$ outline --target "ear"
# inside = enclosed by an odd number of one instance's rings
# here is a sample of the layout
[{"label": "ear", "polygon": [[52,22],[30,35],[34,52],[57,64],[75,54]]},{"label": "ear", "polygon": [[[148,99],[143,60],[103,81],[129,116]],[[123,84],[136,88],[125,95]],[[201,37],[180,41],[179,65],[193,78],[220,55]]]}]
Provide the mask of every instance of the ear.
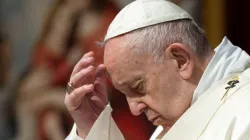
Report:
[{"label": "ear", "polygon": [[186,45],[179,43],[174,43],[167,47],[167,49],[165,51],[166,55],[171,59],[174,61],[175,61],[176,67],[178,70],[179,75],[184,79],[186,80],[190,78],[191,78],[194,67],[194,58],[191,51]]}]

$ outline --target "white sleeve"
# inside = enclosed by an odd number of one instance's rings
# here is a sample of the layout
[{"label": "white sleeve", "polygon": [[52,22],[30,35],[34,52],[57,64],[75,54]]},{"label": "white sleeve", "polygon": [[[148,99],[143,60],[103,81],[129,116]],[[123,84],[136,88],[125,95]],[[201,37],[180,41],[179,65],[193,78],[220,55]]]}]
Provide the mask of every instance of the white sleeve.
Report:
[{"label": "white sleeve", "polygon": [[84,140],[78,136],[77,133],[77,129],[76,124],[74,124],[72,129],[69,135],[68,136],[65,140]]},{"label": "white sleeve", "polygon": [[[108,104],[98,118],[91,129],[85,140],[96,140],[100,139],[103,140],[125,140],[123,136],[118,127],[114,121],[111,115],[112,109],[109,104]],[[76,128],[77,130],[75,123],[72,130],[66,140],[84,140],[78,136],[77,133]]]}]

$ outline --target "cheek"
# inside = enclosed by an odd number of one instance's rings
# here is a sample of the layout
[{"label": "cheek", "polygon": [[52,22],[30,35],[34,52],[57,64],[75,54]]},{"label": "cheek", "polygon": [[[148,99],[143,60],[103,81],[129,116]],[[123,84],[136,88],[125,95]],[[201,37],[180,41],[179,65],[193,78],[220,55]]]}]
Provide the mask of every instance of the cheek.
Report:
[{"label": "cheek", "polygon": [[146,91],[145,101],[150,108],[162,114],[162,109],[163,111],[169,98],[166,97],[168,97],[165,92],[167,91],[163,89],[167,89],[168,84],[163,81],[160,76],[155,75],[155,76],[151,78],[147,85]]},{"label": "cheek", "polygon": [[147,89],[147,94],[150,96],[152,101],[157,102],[161,101],[162,100],[166,100],[170,98],[169,95],[170,92],[171,94],[171,90],[170,85],[167,79],[168,78],[160,75],[155,75],[150,79],[150,83],[149,81],[148,84],[146,91]]},{"label": "cheek", "polygon": [[147,89],[147,94],[148,98],[147,99],[148,105],[149,107],[157,112],[165,118],[169,120],[176,120],[183,114],[183,110],[179,103],[179,98],[177,93],[178,87],[175,83],[170,80],[169,79],[168,81],[169,77],[162,75],[155,75],[148,84]]}]

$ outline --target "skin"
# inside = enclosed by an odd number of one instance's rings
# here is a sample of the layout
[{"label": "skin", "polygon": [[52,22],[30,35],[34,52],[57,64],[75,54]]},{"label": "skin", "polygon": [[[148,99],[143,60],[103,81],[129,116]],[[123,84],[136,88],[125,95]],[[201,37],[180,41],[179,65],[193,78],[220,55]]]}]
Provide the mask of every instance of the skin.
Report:
[{"label": "skin", "polygon": [[188,47],[179,43],[173,43],[164,51],[164,61],[161,63],[155,63],[153,57],[149,54],[146,53],[142,55],[138,56],[131,50],[130,46],[126,46],[122,43],[124,38],[121,37],[110,40],[105,46],[104,63],[115,87],[116,88],[126,95],[129,106],[133,115],[140,115],[143,111],[149,120],[155,125],[161,125],[166,128],[170,128],[178,119],[190,106],[194,90],[197,86],[203,72],[208,64],[200,61]]},{"label": "skin", "polygon": [[[193,94],[204,71],[214,54],[212,49],[204,59],[202,59],[196,56],[193,51],[183,44],[179,43],[172,43],[164,52],[164,61],[160,63],[155,63],[153,57],[146,52],[141,55],[138,55],[133,52],[130,46],[125,46],[124,42],[124,38],[121,36],[112,39],[107,42],[105,46],[104,59],[104,65],[98,65],[96,72],[93,65],[94,60],[92,51],[85,55],[74,68],[70,81],[76,88],[72,93],[66,94],[65,101],[66,106],[71,114],[78,128],[78,133],[81,138],[85,139],[93,124],[108,102],[107,97],[107,92],[105,86],[105,74],[108,74],[114,86],[123,93],[125,94],[132,114],[137,116],[144,112],[150,122],[151,120],[154,125],[162,125],[166,132],[190,106]],[[89,81],[91,75],[95,77],[93,81]]]},{"label": "skin", "polygon": [[71,75],[69,82],[75,89],[70,93],[66,93],[64,102],[68,110],[71,115],[77,126],[78,134],[81,138],[85,139],[91,128],[96,120],[107,104],[108,102],[106,84],[106,79],[105,66],[102,64],[97,66],[97,68],[94,67],[94,61],[93,52],[89,52],[83,56],[81,60],[75,66]]}]

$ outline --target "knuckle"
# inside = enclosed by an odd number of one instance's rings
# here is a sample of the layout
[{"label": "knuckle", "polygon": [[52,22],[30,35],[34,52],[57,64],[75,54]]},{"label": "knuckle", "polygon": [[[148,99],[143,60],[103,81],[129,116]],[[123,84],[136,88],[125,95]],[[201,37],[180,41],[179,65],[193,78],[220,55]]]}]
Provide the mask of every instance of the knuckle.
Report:
[{"label": "knuckle", "polygon": [[88,88],[87,89],[87,85],[83,85],[79,90],[83,93],[87,92]]},{"label": "knuckle", "polygon": [[93,57],[88,57],[90,58],[85,58],[80,61],[79,64],[80,67],[84,67],[92,62],[93,62]]},{"label": "knuckle", "polygon": [[82,80],[85,79],[88,73],[88,71],[84,70],[82,70],[76,75],[78,80]]},{"label": "knuckle", "polygon": [[79,72],[83,75],[86,75],[93,70],[93,66],[92,66],[87,67],[89,68],[83,69]]},{"label": "knuckle", "polygon": [[84,93],[90,92],[92,90],[93,86],[94,85],[84,85],[81,87],[81,91]]},{"label": "knuckle", "polygon": [[85,60],[89,61],[93,61],[94,59],[95,58],[91,56],[85,59]]},{"label": "knuckle", "polygon": [[83,66],[87,65],[87,62],[84,58],[83,60],[79,62],[79,66],[81,67],[85,67]]},{"label": "knuckle", "polygon": [[93,64],[92,66],[91,64],[87,69],[88,71],[92,71],[94,68]]},{"label": "knuckle", "polygon": [[73,91],[69,94],[73,96],[77,95],[78,92],[79,94],[79,88],[77,88],[73,90]]},{"label": "knuckle", "polygon": [[95,57],[90,56],[90,57],[83,58],[83,61],[88,62],[89,62],[95,59],[93,58]]},{"label": "knuckle", "polygon": [[86,94],[84,93],[88,92],[89,89],[87,85],[83,85],[82,87],[78,88],[71,92],[73,93],[70,94],[74,94],[76,96],[80,96],[82,94]]}]

